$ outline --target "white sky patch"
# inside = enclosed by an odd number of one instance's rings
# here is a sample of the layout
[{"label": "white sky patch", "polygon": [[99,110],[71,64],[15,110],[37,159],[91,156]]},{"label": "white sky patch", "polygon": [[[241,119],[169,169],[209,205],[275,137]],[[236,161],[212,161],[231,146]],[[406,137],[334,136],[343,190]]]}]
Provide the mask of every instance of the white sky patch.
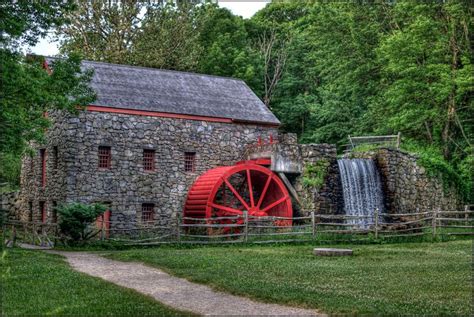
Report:
[{"label": "white sky patch", "polygon": [[[249,18],[255,14],[259,10],[265,7],[271,0],[257,0],[253,1],[247,0],[236,1],[224,0],[218,0],[218,6],[226,8],[236,15],[242,16],[244,18]],[[41,38],[37,44],[33,47],[28,47],[25,51],[40,55],[49,56],[53,56],[59,54],[58,43],[53,40],[52,33],[45,38]]]},{"label": "white sky patch", "polygon": [[266,0],[246,1],[234,1],[218,0],[218,6],[226,8],[236,15],[240,15],[244,18],[249,18],[255,14],[259,10],[265,7],[271,0],[264,1]]}]

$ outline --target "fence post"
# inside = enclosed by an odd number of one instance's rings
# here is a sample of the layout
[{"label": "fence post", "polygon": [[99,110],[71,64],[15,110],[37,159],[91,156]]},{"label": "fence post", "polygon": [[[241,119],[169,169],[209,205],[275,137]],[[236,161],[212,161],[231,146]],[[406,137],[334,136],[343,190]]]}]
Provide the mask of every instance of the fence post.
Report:
[{"label": "fence post", "polygon": [[401,136],[401,132],[398,132],[397,137],[397,143],[396,145],[397,149],[400,149]]},{"label": "fence post", "polygon": [[105,217],[104,213],[101,217],[101,240],[102,242],[105,238]]},{"label": "fence post", "polygon": [[468,205],[465,205],[465,225],[468,225],[468,210],[469,212],[468,208]]},{"label": "fence post", "polygon": [[375,239],[378,239],[378,222],[379,214],[379,210],[380,209],[376,208],[374,214],[375,220],[374,218],[374,222],[375,228],[374,226],[375,235]]},{"label": "fence post", "polygon": [[177,213],[176,220],[176,234],[178,243],[180,243],[181,238],[180,231],[180,213]]},{"label": "fence post", "polygon": [[59,226],[57,222],[56,221],[54,232],[54,246],[58,245],[57,244],[59,233]]},{"label": "fence post", "polygon": [[36,225],[33,221],[32,226],[32,245],[35,245],[36,228]]},{"label": "fence post", "polygon": [[16,226],[14,225],[12,225],[12,246],[14,246],[16,242]]},{"label": "fence post", "polygon": [[432,211],[432,235],[434,239],[436,236],[437,223],[438,213],[436,209]]},{"label": "fence post", "polygon": [[246,210],[244,210],[244,240],[246,243],[248,240],[248,211]]},{"label": "fence post", "polygon": [[312,232],[312,236],[314,240],[316,233],[315,219],[315,215],[314,211],[311,211],[311,216]]}]

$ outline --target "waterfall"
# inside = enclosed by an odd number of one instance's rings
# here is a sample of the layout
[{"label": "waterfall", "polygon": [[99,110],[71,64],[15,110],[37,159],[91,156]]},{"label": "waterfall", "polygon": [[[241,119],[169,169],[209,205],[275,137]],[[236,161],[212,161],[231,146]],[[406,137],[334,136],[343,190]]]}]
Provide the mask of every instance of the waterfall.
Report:
[{"label": "waterfall", "polygon": [[369,223],[373,223],[373,217],[375,209],[378,208],[379,212],[383,212],[384,208],[382,187],[379,173],[372,159],[339,159],[338,162],[343,190],[344,208],[346,215],[353,216],[368,216],[368,218],[356,219],[349,219],[346,223],[368,227]]}]

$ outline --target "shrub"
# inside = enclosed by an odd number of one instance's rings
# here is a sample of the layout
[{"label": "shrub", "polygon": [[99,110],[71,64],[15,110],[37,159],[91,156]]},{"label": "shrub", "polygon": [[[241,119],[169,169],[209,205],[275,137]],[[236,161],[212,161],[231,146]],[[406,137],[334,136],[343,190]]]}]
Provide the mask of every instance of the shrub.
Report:
[{"label": "shrub", "polygon": [[323,186],[330,164],[328,160],[323,159],[318,161],[313,164],[307,164],[304,169],[303,174],[303,185],[306,187],[310,187],[314,188],[319,189]]},{"label": "shrub", "polygon": [[89,205],[78,203],[72,203],[59,206],[57,210],[60,216],[59,227],[62,234],[70,240],[75,242],[89,240],[93,234],[88,228],[97,218],[97,217],[105,212],[106,206],[99,204],[93,204]]}]

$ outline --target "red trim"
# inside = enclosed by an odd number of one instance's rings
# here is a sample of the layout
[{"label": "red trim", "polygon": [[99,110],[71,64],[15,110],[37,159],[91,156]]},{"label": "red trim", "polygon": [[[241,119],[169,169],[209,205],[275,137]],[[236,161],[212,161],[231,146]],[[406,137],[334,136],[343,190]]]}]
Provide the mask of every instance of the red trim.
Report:
[{"label": "red trim", "polygon": [[45,69],[50,76],[52,73],[52,72],[51,68],[50,68],[48,63],[46,59],[43,62],[43,66],[42,64],[43,69]]},{"label": "red trim", "polygon": [[123,109],[108,107],[90,105],[86,106],[86,110],[90,111],[115,113],[124,114],[137,115],[159,117],[172,118],[194,120],[216,122],[232,123],[232,119],[201,116],[190,115],[169,113],[151,111],[137,110],[127,109]]},{"label": "red trim", "polygon": [[85,106],[85,110],[90,111],[103,112],[125,114],[133,115],[137,115],[168,118],[181,119],[194,120],[212,122],[233,123],[246,124],[250,124],[263,126],[274,127],[279,127],[279,124],[274,124],[235,120],[227,118],[190,115],[151,111],[118,108],[101,106],[91,105]]}]

